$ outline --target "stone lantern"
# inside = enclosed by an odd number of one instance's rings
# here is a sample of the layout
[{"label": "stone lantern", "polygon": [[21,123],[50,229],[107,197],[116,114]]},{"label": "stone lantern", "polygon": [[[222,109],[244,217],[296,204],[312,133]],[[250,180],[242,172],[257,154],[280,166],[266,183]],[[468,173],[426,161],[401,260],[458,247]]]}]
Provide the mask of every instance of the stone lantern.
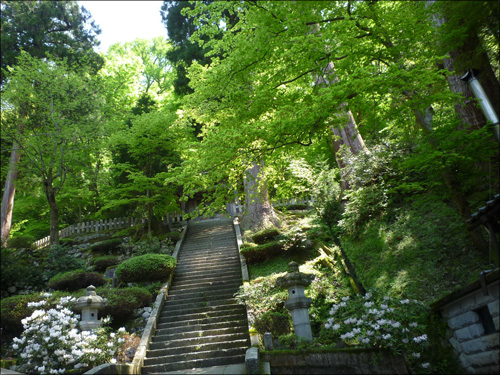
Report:
[{"label": "stone lantern", "polygon": [[86,296],[80,297],[75,304],[74,307],[76,311],[81,312],[81,317],[80,326],[81,330],[89,331],[98,327],[103,323],[98,319],[98,311],[104,308],[107,300],[97,295],[95,291],[96,288],[92,285],[87,287],[87,291]]},{"label": "stone lantern", "polygon": [[289,299],[285,302],[285,306],[291,313],[295,332],[298,336],[302,337],[308,341],[312,341],[312,333],[308,311],[308,307],[312,304],[312,299],[305,297],[304,290],[306,286],[310,285],[315,276],[311,274],[306,274],[299,272],[299,265],[295,262],[291,261],[288,266],[288,273],[284,276],[277,279],[276,287],[287,288],[289,292]]}]

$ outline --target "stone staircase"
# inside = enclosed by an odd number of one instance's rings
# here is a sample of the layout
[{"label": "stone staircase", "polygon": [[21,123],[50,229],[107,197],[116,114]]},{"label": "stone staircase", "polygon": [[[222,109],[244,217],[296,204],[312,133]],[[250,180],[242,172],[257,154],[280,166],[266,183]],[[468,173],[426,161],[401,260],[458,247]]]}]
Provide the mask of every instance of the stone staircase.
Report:
[{"label": "stone staircase", "polygon": [[180,372],[187,369],[226,365],[245,362],[245,353],[250,344],[245,306],[237,305],[233,296],[242,283],[241,269],[233,226],[231,220],[206,220],[208,221],[191,222],[179,254],[178,261],[172,284],[155,332],[146,355],[142,369],[142,374],[148,374],[172,372]]}]

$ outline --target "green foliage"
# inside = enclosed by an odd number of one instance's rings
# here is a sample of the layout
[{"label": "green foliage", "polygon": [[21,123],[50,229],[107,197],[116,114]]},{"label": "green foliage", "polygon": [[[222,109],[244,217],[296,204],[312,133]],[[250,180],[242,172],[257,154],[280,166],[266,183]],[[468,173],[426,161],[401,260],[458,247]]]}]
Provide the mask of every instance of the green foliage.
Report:
[{"label": "green foliage", "polygon": [[106,240],[95,244],[90,247],[91,251],[95,253],[114,253],[118,252],[121,248],[120,246],[122,243],[122,239],[116,238],[111,238],[113,239]]},{"label": "green foliage", "polygon": [[84,267],[84,263],[82,259],[80,259],[68,254],[68,247],[59,245],[49,247],[48,253],[45,259],[45,266],[46,268],[44,272],[46,277],[49,279],[57,274],[72,270],[80,269]]},{"label": "green foliage", "polygon": [[306,340],[302,337],[297,335],[294,333],[287,333],[289,334],[282,335],[278,337],[278,346],[293,350],[306,350],[314,344]]},{"label": "green foliage", "polygon": [[102,274],[95,272],[87,272],[82,269],[76,270],[58,274],[51,278],[48,282],[49,287],[56,290],[75,291],[92,285],[96,287],[104,285],[106,282]]},{"label": "green foliage", "polygon": [[168,255],[160,254],[144,254],[146,255],[136,256],[131,258],[121,263],[117,268],[115,274],[121,280],[125,282],[156,281],[167,281],[176,265],[176,259]]},{"label": "green foliage", "polygon": [[97,36],[101,31],[91,18],[90,13],[82,7],[80,11],[78,4],[74,2],[20,2],[10,1],[2,4],[1,20],[2,30],[1,46],[2,50],[1,79],[3,84],[5,77],[5,67],[16,65],[16,59],[22,49],[34,57],[45,58],[47,52],[60,57],[82,62],[87,57],[91,57],[91,63],[97,70],[102,64],[102,59],[92,48],[98,44]]},{"label": "green foliage", "polygon": [[275,311],[269,311],[257,316],[252,326],[262,335],[267,332],[271,333],[273,337],[277,337],[289,333],[291,328],[290,323],[290,318],[289,314]]},{"label": "green foliage", "polygon": [[112,255],[108,255],[110,256],[103,256],[95,258],[91,261],[96,271],[102,272],[103,271],[107,268],[111,266],[117,265],[119,262],[117,257]]},{"label": "green foliage", "polygon": [[279,254],[283,250],[283,246],[280,240],[276,240],[260,245],[246,247],[242,247],[240,250],[241,254],[249,264],[260,262],[267,260]]},{"label": "green foliage", "polygon": [[141,255],[153,253],[158,253],[160,249],[161,245],[160,241],[158,238],[155,237],[151,238],[137,241],[134,245],[133,250],[134,248],[134,254],[137,255]]},{"label": "green foliage", "polygon": [[273,227],[271,228],[267,228],[260,231],[259,231],[251,236],[251,238],[253,242],[259,245],[261,245],[267,242],[269,241],[267,240],[273,239],[280,234],[280,233],[279,229]]},{"label": "green foliage", "polygon": [[473,251],[459,216],[454,207],[430,195],[419,197],[408,204],[393,206],[393,210],[388,211],[380,218],[364,224],[356,234],[342,237],[342,244],[351,262],[355,265],[358,278],[365,288],[377,288],[385,291],[392,296],[406,296],[429,302],[436,299],[453,290],[472,281],[484,267],[484,261],[477,252]]},{"label": "green foliage", "polygon": [[175,231],[173,232],[169,232],[164,234],[159,237],[157,237],[161,240],[168,239],[173,243],[175,244],[180,238],[181,234],[180,232]]},{"label": "green foliage", "polygon": [[10,249],[2,248],[1,251],[1,263],[0,273],[1,279],[0,287],[2,292],[2,296],[7,293],[7,289],[11,286],[16,286],[17,288],[29,286],[40,287],[43,285],[43,277],[42,272],[39,268],[34,266],[29,260],[29,258],[18,253],[18,251]]},{"label": "green foliage", "polygon": [[130,319],[133,315],[135,309],[150,305],[152,301],[152,294],[146,288],[136,287],[130,287],[128,288],[113,289],[103,288],[97,288],[96,293],[102,297],[107,298],[108,302],[102,312],[102,316],[110,315],[113,319],[112,320],[113,326],[119,326]]},{"label": "green foliage", "polygon": [[14,249],[19,249],[24,248],[31,249],[32,245],[35,240],[33,237],[29,236],[15,236],[17,237],[10,238],[8,241],[8,247]]},{"label": "green foliage", "polygon": [[245,304],[247,306],[251,324],[255,321],[256,316],[269,311],[283,311],[284,307],[284,303],[288,298],[288,291],[276,287],[276,278],[284,274],[274,274],[274,275],[264,278],[263,277],[255,279],[241,286],[235,296],[236,300],[241,304]]},{"label": "green foliage", "polygon": [[65,246],[66,246],[70,247],[76,243],[75,239],[73,238],[67,237],[69,238],[60,238],[59,243],[60,241],[60,245]]},{"label": "green foliage", "polygon": [[8,332],[18,333],[22,332],[23,328],[21,320],[31,315],[35,308],[33,307],[28,307],[28,302],[38,302],[44,298],[38,293],[36,294],[18,295],[5,298],[2,298],[0,302],[1,306],[1,325],[2,329]]}]

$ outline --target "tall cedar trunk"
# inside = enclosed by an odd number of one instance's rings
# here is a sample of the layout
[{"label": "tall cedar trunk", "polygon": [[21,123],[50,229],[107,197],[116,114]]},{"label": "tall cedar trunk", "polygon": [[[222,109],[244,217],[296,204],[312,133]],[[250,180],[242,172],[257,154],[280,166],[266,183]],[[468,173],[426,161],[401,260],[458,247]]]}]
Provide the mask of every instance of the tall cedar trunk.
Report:
[{"label": "tall cedar trunk", "polygon": [[[358,131],[356,123],[351,111],[348,108],[346,103],[342,103],[336,111],[338,113],[337,118],[344,124],[340,126],[331,126],[332,136],[331,134],[331,139],[337,163],[342,176],[342,185],[344,189],[350,189],[350,188],[347,178],[344,174],[343,171],[346,166],[346,162],[341,157],[339,151],[344,144],[353,154],[357,154],[362,151],[366,150],[365,144],[361,136]],[[314,77],[316,85],[328,85],[333,84],[336,80],[334,73],[334,66],[332,62],[329,62],[321,75]]]},{"label": "tall cedar trunk", "polygon": [[47,198],[49,204],[50,212],[50,246],[59,245],[59,236],[58,213],[58,208],[56,200],[56,193],[53,187],[51,178],[47,178],[49,179],[44,180],[44,186],[45,194]]},{"label": "tall cedar trunk", "polygon": [[271,226],[278,226],[279,224],[278,218],[270,201],[266,182],[261,178],[261,170],[264,163],[262,162],[258,164],[254,162],[252,167],[247,170],[247,175],[244,181],[244,186],[246,199],[245,204],[245,215],[242,221],[242,227],[246,230],[250,230],[254,231]]},{"label": "tall cedar trunk", "polygon": [[21,155],[18,149],[18,144],[15,140],[13,144],[8,168],[2,202],[1,209],[1,236],[2,244],[6,247],[10,234],[12,220],[14,203],[15,193],[15,184],[17,179],[19,162]]},{"label": "tall cedar trunk", "polygon": [[[468,229],[469,225],[467,221],[471,216],[472,213],[468,202],[461,189],[460,183],[455,174],[450,167],[445,166],[442,173],[445,184],[446,184],[454,202],[457,207],[463,223]],[[421,126],[427,134],[431,145],[434,149],[438,147],[438,143],[433,136],[433,130],[432,123],[433,111],[429,107],[425,114],[417,110],[415,112],[417,123],[421,125]],[[488,255],[488,248],[485,240],[481,233],[479,228],[474,229],[469,231],[469,235],[476,248]]]}]

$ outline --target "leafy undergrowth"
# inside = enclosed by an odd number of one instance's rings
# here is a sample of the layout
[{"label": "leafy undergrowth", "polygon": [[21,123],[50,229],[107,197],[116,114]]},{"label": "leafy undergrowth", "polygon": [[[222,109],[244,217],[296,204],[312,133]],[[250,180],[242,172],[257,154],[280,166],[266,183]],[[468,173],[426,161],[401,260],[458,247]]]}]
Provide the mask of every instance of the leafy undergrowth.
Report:
[{"label": "leafy undergrowth", "polygon": [[470,246],[466,232],[455,210],[441,201],[431,200],[422,197],[379,218],[365,223],[355,235],[346,236],[341,239],[345,252],[355,267],[358,278],[365,288],[375,288],[389,295],[416,299],[429,303],[478,278],[481,271],[489,267],[488,260]]}]

